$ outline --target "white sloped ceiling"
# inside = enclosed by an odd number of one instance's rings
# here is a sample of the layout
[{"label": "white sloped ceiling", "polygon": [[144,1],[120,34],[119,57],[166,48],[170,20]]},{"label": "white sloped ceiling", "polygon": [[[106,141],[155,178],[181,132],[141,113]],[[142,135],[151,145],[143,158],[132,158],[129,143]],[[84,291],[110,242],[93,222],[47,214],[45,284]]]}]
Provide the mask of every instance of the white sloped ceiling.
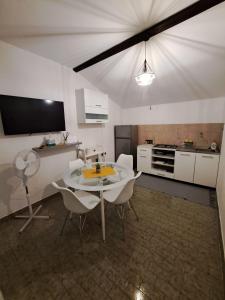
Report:
[{"label": "white sloped ceiling", "polygon": [[[137,86],[134,78],[144,59],[144,43],[139,44],[82,71],[80,73],[100,89],[108,94],[123,107],[128,107],[151,104],[164,103],[219,97],[225,95],[225,3],[221,3],[207,11],[168,30],[154,37],[147,42],[147,59],[156,74],[156,78],[151,86],[145,87]],[[96,55],[151,25],[171,15],[196,1],[190,0],[121,0],[25,0],[0,0],[0,39],[19,47],[73,68]]]}]

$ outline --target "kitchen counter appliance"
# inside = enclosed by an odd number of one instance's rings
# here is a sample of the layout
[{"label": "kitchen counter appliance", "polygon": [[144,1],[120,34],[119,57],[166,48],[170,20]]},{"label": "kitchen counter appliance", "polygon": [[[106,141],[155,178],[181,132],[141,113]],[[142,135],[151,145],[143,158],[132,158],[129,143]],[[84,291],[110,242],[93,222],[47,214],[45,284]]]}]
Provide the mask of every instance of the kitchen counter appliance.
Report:
[{"label": "kitchen counter appliance", "polygon": [[155,144],[153,148],[157,148],[168,149],[176,149],[177,147],[177,145],[171,144],[156,144],[156,146]]}]

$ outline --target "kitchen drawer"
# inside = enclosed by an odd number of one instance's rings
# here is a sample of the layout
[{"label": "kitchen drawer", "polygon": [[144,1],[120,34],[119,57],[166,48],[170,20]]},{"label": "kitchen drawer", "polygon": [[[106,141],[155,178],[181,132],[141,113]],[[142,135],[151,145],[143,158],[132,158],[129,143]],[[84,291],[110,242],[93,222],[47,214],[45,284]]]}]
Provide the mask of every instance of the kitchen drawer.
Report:
[{"label": "kitchen drawer", "polygon": [[195,162],[196,157],[196,153],[186,152],[176,151],[175,156],[175,163],[174,174],[175,179],[187,182],[193,183],[194,178]]},{"label": "kitchen drawer", "polygon": [[212,187],[216,187],[217,177],[218,172],[219,160],[220,156],[219,155],[207,154],[197,153],[196,156],[196,160],[194,178],[194,183],[206,186]]},{"label": "kitchen drawer", "polygon": [[146,154],[141,154],[139,153],[137,157],[137,171],[141,171],[145,173],[150,173],[151,171],[151,156],[145,155]]},{"label": "kitchen drawer", "polygon": [[145,148],[141,147],[137,147],[137,156],[144,156],[150,158],[151,158],[152,150],[151,148],[147,148],[147,147]]}]

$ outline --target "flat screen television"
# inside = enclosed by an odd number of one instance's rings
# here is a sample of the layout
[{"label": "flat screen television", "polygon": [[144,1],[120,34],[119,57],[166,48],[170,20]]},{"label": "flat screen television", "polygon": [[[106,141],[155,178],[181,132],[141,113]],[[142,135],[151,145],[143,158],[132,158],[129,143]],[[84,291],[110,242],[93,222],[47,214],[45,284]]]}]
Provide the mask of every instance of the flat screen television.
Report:
[{"label": "flat screen television", "polygon": [[6,135],[27,134],[49,132],[53,132],[64,131],[65,129],[64,106],[63,102],[57,101],[45,100],[5,95],[0,95],[0,109],[4,133]]}]

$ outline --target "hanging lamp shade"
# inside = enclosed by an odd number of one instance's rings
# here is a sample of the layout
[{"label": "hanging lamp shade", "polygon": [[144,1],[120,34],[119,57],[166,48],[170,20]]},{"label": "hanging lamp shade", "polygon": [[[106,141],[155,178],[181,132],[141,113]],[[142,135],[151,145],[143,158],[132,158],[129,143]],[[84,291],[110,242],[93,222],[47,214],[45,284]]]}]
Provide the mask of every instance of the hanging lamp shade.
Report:
[{"label": "hanging lamp shade", "polygon": [[135,77],[136,83],[141,86],[146,86],[152,84],[152,83],[156,76],[155,75],[153,71],[147,62],[146,57],[146,41],[145,43],[145,58],[144,63],[142,67],[139,71],[137,75]]}]

